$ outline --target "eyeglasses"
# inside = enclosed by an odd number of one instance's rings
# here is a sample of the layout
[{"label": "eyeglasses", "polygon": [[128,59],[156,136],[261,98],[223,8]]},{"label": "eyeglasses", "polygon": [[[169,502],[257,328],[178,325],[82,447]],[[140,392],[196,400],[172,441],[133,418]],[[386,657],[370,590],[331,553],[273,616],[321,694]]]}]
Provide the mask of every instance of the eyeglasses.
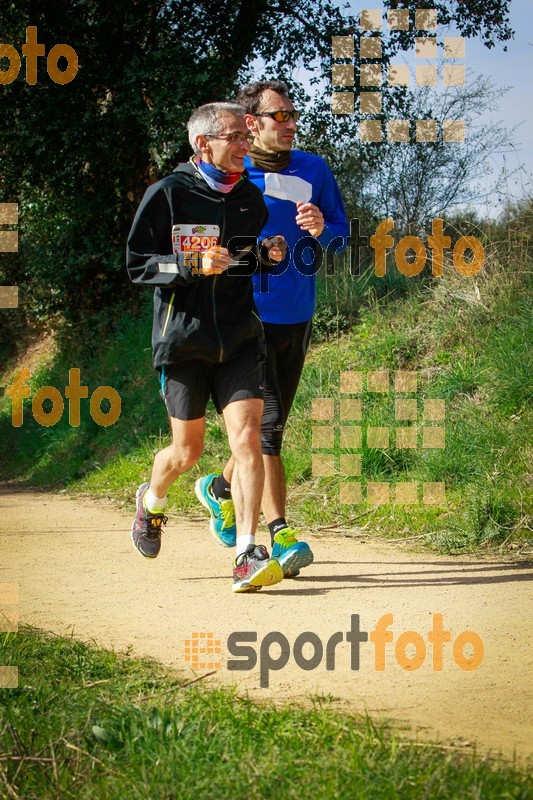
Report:
[{"label": "eyeglasses", "polygon": [[254,137],[252,133],[244,134],[240,132],[231,132],[233,133],[210,134],[203,134],[209,138],[219,139],[223,139],[232,144],[239,143],[246,141],[250,144],[252,144],[254,140]]},{"label": "eyeglasses", "polygon": [[278,111],[261,112],[252,116],[269,116],[278,123],[285,122],[291,117],[296,122],[297,122],[302,112],[295,110],[276,110]]}]

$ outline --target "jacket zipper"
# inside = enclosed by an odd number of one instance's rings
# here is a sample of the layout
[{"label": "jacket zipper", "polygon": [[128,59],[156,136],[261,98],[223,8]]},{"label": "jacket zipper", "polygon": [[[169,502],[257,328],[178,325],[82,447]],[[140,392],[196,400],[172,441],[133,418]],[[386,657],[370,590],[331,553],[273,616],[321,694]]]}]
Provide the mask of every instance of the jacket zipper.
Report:
[{"label": "jacket zipper", "polygon": [[166,317],[162,332],[162,338],[164,338],[172,309],[173,304],[175,297],[175,292],[172,292],[171,298],[169,303]]},{"label": "jacket zipper", "polygon": [[[216,316],[216,307],[215,290],[217,281],[219,276],[215,274],[212,289],[213,313],[214,326],[220,343],[219,362],[223,362],[223,356],[224,352],[223,343],[219,327],[218,326]],[[221,243],[223,240],[225,229],[225,202],[223,197],[220,201],[222,204],[222,221],[220,239]]]}]

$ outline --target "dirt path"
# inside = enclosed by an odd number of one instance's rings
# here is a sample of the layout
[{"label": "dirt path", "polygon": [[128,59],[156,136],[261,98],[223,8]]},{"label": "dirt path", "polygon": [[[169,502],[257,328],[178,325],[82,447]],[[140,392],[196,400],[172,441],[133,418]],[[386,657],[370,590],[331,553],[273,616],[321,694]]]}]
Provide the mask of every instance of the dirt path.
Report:
[{"label": "dirt path", "polygon": [[[220,670],[205,683],[235,682],[255,699],[300,699],[311,694],[333,695],[337,707],[397,720],[404,731],[421,739],[438,738],[454,743],[478,743],[479,750],[526,756],[532,751],[532,651],[530,627],[533,573],[529,564],[408,553],[396,547],[327,536],[308,537],[317,561],[299,577],[253,595],[234,595],[231,591],[230,551],[219,547],[209,535],[206,523],[170,520],[159,559],[143,560],[133,549],[129,535],[130,515],[89,500],[74,501],[58,495],[17,492],[0,485],[0,583],[19,583],[20,620],[58,633],[73,631],[76,636],[120,649],[131,646],[136,653],[154,657],[170,665],[192,670],[185,660],[185,642],[195,632],[213,633],[223,652],[207,659],[221,662]],[[434,614],[440,614],[454,641],[463,630],[475,631],[485,646],[481,666],[468,672],[455,664],[452,643],[443,645],[443,671],[433,670],[433,647],[427,640]],[[359,614],[361,630],[371,632],[382,615],[393,614],[394,641],[385,645],[385,671],[375,671],[373,642],[361,643],[360,670],[351,669],[351,645],[345,640],[353,615]],[[229,671],[227,639],[232,632],[257,631],[258,666],[248,671]],[[417,631],[425,642],[426,657],[419,669],[410,672],[399,665],[395,653],[397,638],[405,631]],[[319,635],[324,647],[324,657],[315,669],[304,671],[295,661],[293,646],[299,634],[308,631]],[[259,666],[263,663],[263,684],[266,679],[267,633],[277,631],[286,636],[291,652],[284,669],[268,671],[269,688],[261,688]],[[335,670],[326,671],[326,642],[338,630],[345,635],[336,648]],[[313,657],[314,643],[305,645],[298,659]],[[480,653],[468,643],[463,650],[465,659]],[[280,646],[272,643],[269,650],[273,661],[280,657]],[[407,658],[415,654],[415,644],[404,649]],[[30,675],[20,675],[20,685],[32,680]]]}]

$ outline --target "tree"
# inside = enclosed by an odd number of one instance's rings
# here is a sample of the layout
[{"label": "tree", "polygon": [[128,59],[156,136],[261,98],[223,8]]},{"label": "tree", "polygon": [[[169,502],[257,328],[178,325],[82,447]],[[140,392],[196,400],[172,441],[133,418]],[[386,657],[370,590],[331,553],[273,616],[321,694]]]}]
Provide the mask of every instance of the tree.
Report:
[{"label": "tree", "polygon": [[[289,78],[295,65],[313,71],[316,81],[330,74],[331,36],[355,29],[359,21],[328,0],[146,0],[56,0],[40,4],[24,1],[3,3],[0,9],[2,39],[20,50],[28,24],[37,26],[39,40],[48,50],[57,43],[68,43],[79,55],[79,72],[71,83],[61,86],[48,79],[41,58],[37,85],[29,86],[21,74],[12,84],[1,86],[2,108],[0,119],[0,202],[17,201],[21,204],[21,257],[1,256],[0,282],[25,284],[22,296],[32,299],[27,311],[41,318],[57,312],[75,322],[99,305],[115,302],[117,297],[133,297],[122,263],[125,238],[144,187],[190,154],[183,126],[192,109],[202,103],[231,96],[258,57],[264,61],[266,74]],[[464,35],[481,35],[487,46],[510,39],[506,1],[448,0],[435,5],[458,24]],[[391,49],[409,46],[409,33],[394,37]],[[384,6],[407,7],[389,0]],[[419,5],[418,1],[407,4],[412,10]]]},{"label": "tree", "polygon": [[47,52],[55,43],[67,43],[77,51],[80,71],[72,82],[61,86],[48,79],[41,59],[37,86],[27,85],[22,74],[11,84],[2,86],[2,114],[0,118],[0,200],[20,202],[22,229],[20,258],[2,258],[3,281],[25,284],[24,297],[31,297],[31,312],[41,316],[59,311],[75,322],[85,308],[112,301],[130,290],[122,260],[125,240],[137,205],[147,185],[190,155],[184,125],[194,106],[235,94],[239,74],[258,54],[268,62],[290,63],[296,52],[305,65],[318,55],[326,61],[330,32],[341,25],[340,11],[326,0],[309,4],[279,0],[205,0],[201,3],[190,0],[118,0],[112,4],[99,0],[58,0],[40,5],[6,3],[0,9],[0,27],[4,40],[21,49],[27,25],[35,25]]},{"label": "tree", "polygon": [[440,136],[437,142],[383,143],[380,147],[379,162],[363,182],[363,204],[381,219],[391,217],[395,220],[397,230],[403,233],[412,233],[427,226],[433,218],[449,213],[457,208],[483,199],[495,189],[482,180],[490,173],[490,156],[510,146],[510,133],[500,124],[480,124],[475,122],[490,102],[494,106],[504,90],[495,90],[493,84],[481,76],[466,86],[448,89],[440,95],[432,97],[425,87],[412,95],[410,109],[415,119],[430,118],[437,121],[440,131],[444,120],[453,119],[466,120],[466,141],[459,143],[445,143]]},{"label": "tree", "polygon": [[[362,219],[392,214],[403,226],[419,225],[437,209],[441,213],[458,204],[480,199],[475,179],[491,154],[503,146],[508,133],[500,126],[479,126],[474,122],[485,106],[493,103],[502,93],[480,78],[471,85],[438,93],[418,86],[414,91],[402,86],[383,85],[373,88],[360,86],[360,68],[367,60],[358,57],[357,36],[379,36],[383,48],[380,63],[386,67],[395,55],[414,48],[416,37],[421,35],[415,24],[415,10],[431,6],[437,10],[438,30],[426,30],[422,35],[437,38],[438,48],[443,46],[442,36],[453,24],[455,32],[467,37],[478,36],[488,48],[508,42],[514,34],[509,24],[509,1],[445,0],[433,3],[384,1],[383,20],[390,9],[408,10],[409,30],[388,31],[386,21],[379,32],[348,28],[342,34],[354,33],[356,39],[355,58],[336,59],[336,63],[354,63],[354,85],[344,88],[335,86],[335,92],[354,92],[354,114],[332,114],[330,87],[322,85],[314,97],[312,114],[301,130],[302,145],[326,157],[336,173],[350,213]],[[358,131],[361,121],[370,117],[360,112],[358,96],[361,90],[378,92],[382,101],[380,113],[371,116],[382,124],[383,141],[379,143],[362,142]],[[442,121],[446,119],[465,119],[467,123],[467,141],[463,144],[442,144]],[[387,143],[386,123],[394,119],[412,119],[410,145]],[[416,143],[413,123],[417,119],[439,120],[439,142]]]}]

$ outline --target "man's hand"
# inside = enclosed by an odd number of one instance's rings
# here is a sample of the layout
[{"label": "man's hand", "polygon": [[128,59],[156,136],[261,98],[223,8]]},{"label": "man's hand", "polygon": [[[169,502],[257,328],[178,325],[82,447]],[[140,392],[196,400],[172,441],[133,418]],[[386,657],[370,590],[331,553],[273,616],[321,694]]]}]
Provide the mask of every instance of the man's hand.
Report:
[{"label": "man's hand", "polygon": [[295,219],[300,228],[309,232],[315,238],[321,235],[324,229],[324,218],[322,213],[318,207],[311,203],[303,203],[299,202],[297,205],[297,210],[298,212]]},{"label": "man's hand", "polygon": [[207,276],[220,274],[228,268],[232,260],[230,255],[228,249],[219,245],[216,245],[201,254],[201,266],[199,269],[199,273]]},{"label": "man's hand", "polygon": [[260,246],[267,249],[267,256],[270,261],[279,263],[284,259],[287,252],[287,243],[283,236],[279,235],[274,236],[263,239]]}]

